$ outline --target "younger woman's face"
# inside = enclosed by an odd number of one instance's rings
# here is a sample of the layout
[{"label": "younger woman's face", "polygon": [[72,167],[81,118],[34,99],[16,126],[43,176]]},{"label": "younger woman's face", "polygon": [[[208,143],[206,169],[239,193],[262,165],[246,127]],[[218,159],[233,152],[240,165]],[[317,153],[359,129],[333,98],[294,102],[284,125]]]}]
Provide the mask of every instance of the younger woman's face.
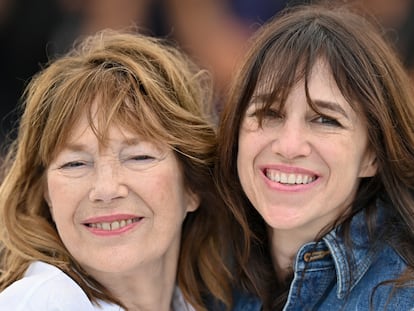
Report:
[{"label": "younger woman's face", "polygon": [[312,110],[306,100],[304,82],[300,81],[291,91],[283,111],[277,112],[278,102],[273,103],[275,110],[265,114],[263,126],[259,128],[256,113],[262,104],[260,99],[267,96],[262,94],[259,86],[244,116],[240,131],[237,164],[241,184],[248,198],[270,227],[276,231],[295,231],[311,240],[322,228],[336,219],[353,201],[361,178],[372,176],[376,173],[375,157],[368,147],[367,130],[363,121],[341,94],[333,79],[330,70],[322,60],[315,64],[309,80],[309,94],[321,114]]}]

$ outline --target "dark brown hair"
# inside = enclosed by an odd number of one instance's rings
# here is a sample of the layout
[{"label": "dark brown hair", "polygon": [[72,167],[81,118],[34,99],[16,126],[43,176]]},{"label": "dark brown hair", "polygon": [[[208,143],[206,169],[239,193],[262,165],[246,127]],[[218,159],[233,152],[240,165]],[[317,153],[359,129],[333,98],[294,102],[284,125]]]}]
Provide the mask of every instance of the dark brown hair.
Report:
[{"label": "dark brown hair", "polygon": [[[287,9],[258,31],[251,44],[251,48],[235,80],[220,120],[219,135],[219,153],[216,171],[219,187],[228,206],[240,225],[241,238],[236,245],[236,255],[240,268],[241,286],[262,298],[266,308],[274,304],[275,292],[270,288],[274,282],[275,276],[270,257],[266,225],[243,192],[237,172],[238,138],[241,124],[250,101],[258,85],[270,88],[265,93],[271,95],[263,109],[268,109],[276,98],[283,104],[291,89],[298,81],[304,79],[306,88],[311,69],[318,59],[323,59],[330,68],[339,90],[355,111],[359,113],[367,124],[369,143],[376,155],[378,172],[374,177],[364,179],[360,185],[353,206],[353,214],[362,207],[370,211],[367,221],[375,216],[375,199],[379,197],[385,202],[391,216],[384,235],[393,242],[393,247],[405,258],[410,268],[395,283],[400,283],[413,278],[414,255],[414,99],[409,80],[398,58],[375,26],[345,8],[332,9],[314,4]],[[348,227],[352,214],[348,218],[340,220],[344,228]],[[307,88],[308,101],[311,105]]]}]

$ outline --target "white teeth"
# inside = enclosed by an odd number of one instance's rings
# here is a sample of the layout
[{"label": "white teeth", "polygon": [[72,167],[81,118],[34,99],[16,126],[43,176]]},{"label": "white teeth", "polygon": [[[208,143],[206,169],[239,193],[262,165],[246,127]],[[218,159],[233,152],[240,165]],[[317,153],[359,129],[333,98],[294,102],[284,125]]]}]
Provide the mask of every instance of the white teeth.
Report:
[{"label": "white teeth", "polygon": [[288,182],[288,178],[286,174],[282,173],[281,175],[280,173],[280,178],[279,178],[281,183],[286,183]]},{"label": "white teeth", "polygon": [[294,185],[297,184],[308,184],[314,181],[317,178],[314,176],[306,175],[302,174],[284,173],[274,170],[266,170],[266,175],[270,180],[284,184]]},{"label": "white teeth", "polygon": [[111,222],[93,223],[89,224],[89,227],[108,231],[115,230],[122,228],[133,223],[134,222],[139,220],[139,218],[134,218],[136,219],[130,219],[117,221]]}]

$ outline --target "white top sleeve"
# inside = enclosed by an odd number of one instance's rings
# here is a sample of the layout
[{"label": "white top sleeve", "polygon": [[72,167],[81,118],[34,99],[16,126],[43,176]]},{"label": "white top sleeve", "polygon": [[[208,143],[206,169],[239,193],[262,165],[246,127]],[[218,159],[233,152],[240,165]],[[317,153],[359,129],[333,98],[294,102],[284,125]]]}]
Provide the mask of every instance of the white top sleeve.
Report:
[{"label": "white top sleeve", "polygon": [[123,311],[120,307],[115,305],[102,302],[100,307],[91,303],[91,302],[78,284],[58,268],[43,262],[35,262],[30,265],[23,278],[15,282],[0,293],[0,310],[27,311],[98,311]]}]

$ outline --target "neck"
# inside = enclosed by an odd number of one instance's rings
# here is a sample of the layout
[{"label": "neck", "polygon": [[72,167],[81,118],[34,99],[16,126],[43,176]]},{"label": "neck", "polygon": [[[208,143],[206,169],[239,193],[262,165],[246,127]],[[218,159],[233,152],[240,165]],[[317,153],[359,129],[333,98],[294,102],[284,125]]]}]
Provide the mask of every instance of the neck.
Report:
[{"label": "neck", "polygon": [[314,237],[304,235],[303,232],[294,232],[287,230],[278,230],[269,228],[269,233],[271,244],[271,254],[274,268],[277,274],[278,279],[282,281],[289,275],[293,272],[296,255],[300,247],[308,242],[312,241]]},{"label": "neck", "polygon": [[118,272],[103,276],[100,280],[106,280],[102,284],[130,310],[139,311],[172,311],[172,300],[174,289],[176,285],[177,260],[158,260],[160,261],[143,266],[134,271],[129,271],[121,273]]}]

